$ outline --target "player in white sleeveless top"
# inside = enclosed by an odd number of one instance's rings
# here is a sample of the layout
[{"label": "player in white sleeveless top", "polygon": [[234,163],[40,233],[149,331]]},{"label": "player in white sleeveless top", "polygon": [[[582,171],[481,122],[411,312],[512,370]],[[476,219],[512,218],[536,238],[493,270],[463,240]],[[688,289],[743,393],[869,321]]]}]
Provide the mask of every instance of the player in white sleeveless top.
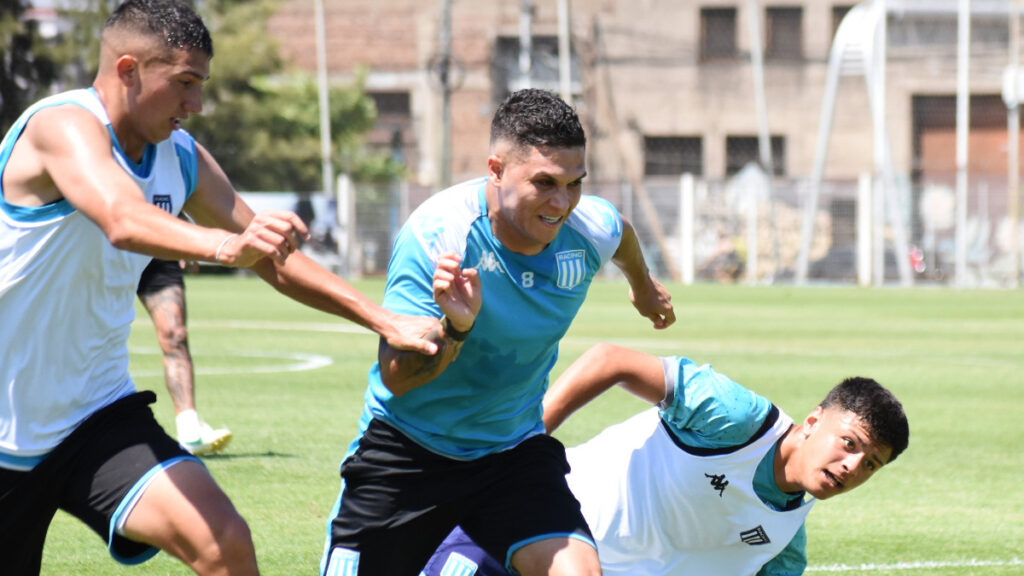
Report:
[{"label": "player in white sleeveless top", "polygon": [[[906,418],[898,399],[869,378],[849,378],[837,385],[803,421],[796,423],[763,398],[710,368],[679,357],[662,358],[604,343],[589,350],[564,372],[545,397],[544,421],[551,433],[568,415],[616,383],[657,406],[609,428],[585,444],[566,450],[573,470],[567,477],[597,543],[603,573],[637,576],[716,575],[727,576],[786,576],[803,573],[806,566],[804,521],[814,502],[855,489],[906,449],[909,433]],[[467,576],[503,576],[507,574],[461,533],[453,533],[424,570],[425,576],[438,576],[456,568]]]},{"label": "player in white sleeveless top", "polygon": [[[181,559],[198,574],[256,574],[258,570],[249,529],[202,464],[162,430],[148,405],[156,399],[152,392],[137,393],[129,375],[127,340],[134,314],[134,295],[142,270],[151,257],[199,260],[252,269],[284,294],[377,331],[392,347],[431,354],[437,346],[421,336],[439,323],[433,319],[401,316],[383,309],[295,250],[309,232],[295,213],[274,211],[253,215],[210,154],[179,127],[182,120],[201,111],[201,86],[209,75],[212,43],[204,23],[184,0],[128,0],[113,12],[102,33],[99,69],[92,87],[47,98],[26,110],[0,144],[0,376],[0,572],[6,575],[38,574],[47,527],[59,508],[82,520],[106,542],[113,557],[124,563],[141,563],[162,548]],[[173,217],[184,209],[198,225]]]}]

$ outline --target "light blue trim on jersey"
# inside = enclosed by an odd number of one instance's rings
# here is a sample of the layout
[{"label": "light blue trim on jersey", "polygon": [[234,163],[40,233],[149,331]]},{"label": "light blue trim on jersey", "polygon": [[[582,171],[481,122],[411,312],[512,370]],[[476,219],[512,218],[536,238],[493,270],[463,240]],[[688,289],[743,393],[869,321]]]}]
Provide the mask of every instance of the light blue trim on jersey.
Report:
[{"label": "light blue trim on jersey", "polygon": [[597,545],[592,539],[577,533],[573,532],[571,533],[550,533],[529,538],[516,543],[509,547],[504,563],[505,568],[511,573],[515,573],[511,566],[511,559],[514,553],[520,549],[530,544],[543,540],[555,538],[568,538],[578,540],[587,543],[597,551]]},{"label": "light blue trim on jersey", "polygon": [[188,148],[175,141],[175,148],[178,156],[182,174],[186,187],[186,203],[194,192],[197,185],[198,174],[196,145],[194,140],[190,136],[187,141]]},{"label": "light blue trim on jersey", "polygon": [[30,471],[47,457],[49,453],[36,456],[16,456],[0,452],[0,468],[17,471]]},{"label": "light blue trim on jersey", "polygon": [[[44,206],[24,206],[11,204],[6,201],[2,186],[2,171],[0,171],[0,209],[13,220],[24,223],[44,222],[57,219],[68,215],[75,211],[74,207],[64,199]],[[15,144],[20,137],[29,119],[37,112],[49,107],[67,104],[74,104],[86,109],[83,105],[72,100],[56,100],[37,107],[32,114],[20,117],[0,143],[0,168],[6,167]]]},{"label": "light blue trim on jersey", "polygon": [[150,143],[146,143],[142,158],[139,162],[135,162],[132,158],[125,154],[119,143],[117,137],[111,124],[107,124],[106,127],[116,153],[122,158],[128,168],[137,176],[141,178],[145,178],[149,177],[152,171],[156,154],[156,147]]},{"label": "light blue trim on jersey", "polygon": [[179,456],[159,463],[146,472],[129,491],[122,500],[112,515],[109,526],[107,543],[109,553],[117,562],[127,565],[135,565],[143,563],[156,555],[160,551],[157,547],[152,547],[132,557],[126,557],[116,553],[113,546],[118,527],[128,518],[122,516],[131,512],[149,485],[157,474],[166,470],[183,461],[193,461],[203,463],[195,456]]}]

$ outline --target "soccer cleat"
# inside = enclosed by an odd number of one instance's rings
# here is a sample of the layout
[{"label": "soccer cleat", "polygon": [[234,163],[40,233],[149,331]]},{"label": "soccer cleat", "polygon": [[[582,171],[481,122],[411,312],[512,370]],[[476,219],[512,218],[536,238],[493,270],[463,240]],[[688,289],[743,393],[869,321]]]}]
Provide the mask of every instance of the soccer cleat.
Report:
[{"label": "soccer cleat", "polygon": [[206,422],[200,422],[200,430],[199,437],[191,441],[186,441],[179,438],[180,444],[193,455],[208,455],[219,451],[226,447],[232,438],[231,430],[225,429],[212,429]]}]

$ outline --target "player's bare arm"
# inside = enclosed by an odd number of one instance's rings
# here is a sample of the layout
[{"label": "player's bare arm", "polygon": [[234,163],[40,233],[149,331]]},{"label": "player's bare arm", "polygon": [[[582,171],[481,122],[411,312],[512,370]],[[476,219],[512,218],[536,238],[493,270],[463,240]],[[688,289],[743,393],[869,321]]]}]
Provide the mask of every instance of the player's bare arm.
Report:
[{"label": "player's bare arm", "polygon": [[625,275],[630,285],[630,300],[641,315],[651,320],[655,329],[664,329],[675,322],[675,315],[668,290],[652,276],[646,264],[635,230],[627,220],[622,218],[623,232],[619,247],[611,260]]},{"label": "player's bare arm", "polygon": [[382,381],[396,397],[428,383],[439,375],[457,358],[465,339],[469,336],[482,303],[479,277],[476,269],[461,269],[461,257],[453,253],[447,253],[440,258],[433,279],[434,298],[444,314],[441,324],[425,337],[438,345],[438,353],[432,356],[406,351],[399,351],[383,342],[379,346],[378,357]]},{"label": "player's bare arm", "polygon": [[617,384],[634,395],[652,404],[656,404],[664,399],[666,393],[664,373],[660,359],[656,356],[610,344],[602,343],[590,348],[567,368],[548,390],[543,400],[543,418],[547,432],[552,433],[574,412]]},{"label": "player's bare arm", "polygon": [[342,279],[320,266],[297,250],[301,240],[308,239],[308,230],[296,214],[286,211],[267,211],[256,215],[238,194],[216,161],[205,148],[197,143],[198,173],[196,189],[184,208],[197,223],[225,230],[220,233],[220,261],[225,264],[248,267],[283,294],[310,307],[348,319],[377,333],[396,349],[413,350],[430,356],[437,351],[437,345],[424,337],[438,323],[437,319],[398,315],[379,306]]}]

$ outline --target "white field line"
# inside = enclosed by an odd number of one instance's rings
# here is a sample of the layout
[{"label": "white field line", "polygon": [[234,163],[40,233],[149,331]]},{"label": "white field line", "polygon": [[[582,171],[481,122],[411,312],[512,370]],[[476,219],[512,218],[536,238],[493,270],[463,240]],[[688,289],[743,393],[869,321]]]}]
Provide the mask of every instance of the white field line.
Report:
[{"label": "white field line", "polygon": [[1007,560],[988,560],[968,559],[956,561],[937,561],[903,562],[888,564],[863,564],[855,566],[838,564],[834,565],[808,566],[806,572],[852,572],[856,573],[905,570],[905,571],[937,569],[942,568],[997,567],[1024,566],[1024,559],[1014,558]]},{"label": "white field line", "polygon": [[[233,368],[199,367],[195,369],[197,375],[219,375],[242,374],[294,372],[312,370],[330,365],[334,362],[330,357],[321,355],[284,352],[263,352],[249,351],[247,352],[227,352],[228,356],[265,359],[271,358],[292,360],[293,362],[286,364],[251,365]],[[158,355],[162,352],[157,348],[130,347],[129,352],[133,354],[152,355]],[[131,372],[134,377],[159,376],[163,375],[163,369],[158,370],[136,370]]]}]

